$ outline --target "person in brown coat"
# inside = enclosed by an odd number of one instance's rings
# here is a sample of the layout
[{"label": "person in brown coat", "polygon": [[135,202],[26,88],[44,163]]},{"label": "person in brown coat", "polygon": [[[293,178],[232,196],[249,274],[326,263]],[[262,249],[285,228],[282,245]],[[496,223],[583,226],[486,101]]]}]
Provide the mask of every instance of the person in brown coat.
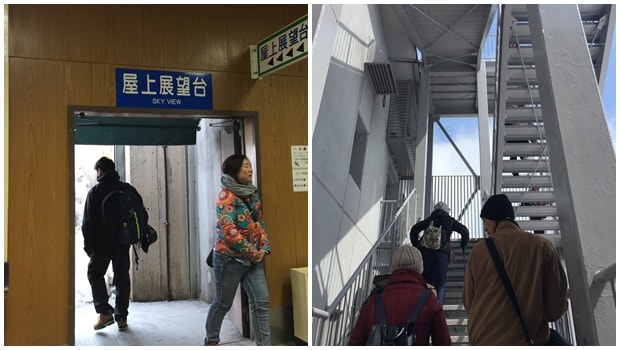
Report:
[{"label": "person in brown coat", "polygon": [[[421,273],[423,269],[422,255],[419,250],[407,244],[398,248],[394,254],[391,266],[391,274],[386,285],[381,291],[387,323],[392,324],[399,324],[406,321],[421,295],[428,286]],[[430,338],[433,345],[451,345],[451,340],[443,310],[435,294],[431,293],[425,303],[415,323],[414,330],[416,337],[416,345],[429,345]],[[371,294],[362,308],[351,335],[348,345],[365,345],[370,334],[372,327],[380,322],[375,312],[375,301],[374,294]]]},{"label": "person in brown coat", "polygon": [[[535,345],[545,345],[550,336],[548,322],[557,321],[567,310],[567,278],[553,244],[543,236],[523,231],[515,221],[514,208],[505,194],[490,196],[480,212],[484,228],[494,242],[512,285],[526,325]],[[507,294],[484,240],[480,240],[473,247],[469,255],[462,295],[464,306],[468,313],[468,330],[470,345],[526,345],[524,332],[516,312]]]}]

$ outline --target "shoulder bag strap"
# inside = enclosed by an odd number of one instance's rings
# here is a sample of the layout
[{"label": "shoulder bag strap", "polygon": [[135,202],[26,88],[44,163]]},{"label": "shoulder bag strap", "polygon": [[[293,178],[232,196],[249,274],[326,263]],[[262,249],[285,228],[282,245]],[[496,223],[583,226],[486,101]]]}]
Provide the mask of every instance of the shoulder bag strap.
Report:
[{"label": "shoulder bag strap", "polygon": [[410,316],[408,320],[410,323],[415,321],[420,313],[422,308],[426,302],[426,301],[431,293],[431,289],[425,289],[423,293],[421,295]]},{"label": "shoulder bag strap", "polygon": [[533,340],[530,336],[525,324],[524,320],[510,281],[505,270],[493,241],[491,238],[486,238],[485,241],[488,248],[491,256],[495,264],[501,279],[509,297],[517,313],[525,335],[527,345],[534,345]]},{"label": "shoulder bag strap", "polygon": [[375,293],[375,302],[376,314],[379,320],[379,324],[382,325],[386,325],[387,323],[383,304],[382,302],[381,291],[379,291]]},{"label": "shoulder bag strap", "polygon": [[[426,301],[431,293],[431,289],[426,289],[421,295],[418,301],[414,307],[409,317],[408,322],[414,322],[417,318],[420,312]],[[381,291],[375,293],[375,304],[376,314],[378,318],[381,325],[386,325],[387,323],[383,304],[381,295]]]}]

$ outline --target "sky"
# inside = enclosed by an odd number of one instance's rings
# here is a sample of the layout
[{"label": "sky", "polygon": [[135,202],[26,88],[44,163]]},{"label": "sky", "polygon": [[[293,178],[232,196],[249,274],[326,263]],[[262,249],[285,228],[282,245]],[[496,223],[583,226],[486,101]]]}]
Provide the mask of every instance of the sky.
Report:
[{"label": "sky", "polygon": [[[445,118],[440,121],[474,170],[478,176],[480,160],[478,140],[478,127],[477,118]],[[433,175],[470,175],[472,174],[439,128],[435,124],[433,163]],[[601,95],[614,152],[616,148],[616,39],[614,32],[608,70],[605,85]],[[490,131],[489,131],[491,143],[493,139],[492,134],[492,123],[489,123]]]}]

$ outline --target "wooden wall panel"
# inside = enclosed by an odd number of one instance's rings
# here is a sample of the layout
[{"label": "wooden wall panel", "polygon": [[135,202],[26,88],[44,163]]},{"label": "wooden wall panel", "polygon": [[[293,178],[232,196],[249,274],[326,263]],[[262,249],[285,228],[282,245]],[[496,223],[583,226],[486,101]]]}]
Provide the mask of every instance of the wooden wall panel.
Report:
[{"label": "wooden wall panel", "polygon": [[[43,58],[48,59],[93,62],[105,62],[129,65],[163,65],[163,43],[160,39],[164,29],[160,24],[161,10],[160,6],[134,5],[113,6],[107,5],[10,5],[11,19],[9,26],[9,33],[20,32],[20,39],[11,41],[10,56]],[[137,24],[140,29],[135,30]]]},{"label": "wooden wall panel", "polygon": [[[138,66],[163,66],[163,52],[165,43],[161,39],[166,28],[162,27],[160,19],[162,15],[160,6],[140,5],[123,5],[120,11],[117,7],[102,5],[102,10],[96,15],[96,20],[93,24],[98,41],[83,43],[84,47],[97,55],[91,61],[98,62],[112,63]],[[79,11],[76,16],[80,15],[83,11]],[[90,4],[84,8],[90,8]]]},{"label": "wooden wall panel", "polygon": [[5,303],[5,345],[43,344],[68,344],[70,331],[66,325],[71,325],[69,312],[73,309],[74,294],[70,267],[73,261],[72,238],[74,229],[69,213],[73,206],[73,180],[68,170],[74,168],[69,158],[68,139],[69,123],[66,106],[70,103],[88,103],[89,92],[75,82],[91,80],[88,65],[57,62],[10,59],[9,65],[10,111],[9,136],[9,158],[8,252],[11,279]]},{"label": "wooden wall panel", "polygon": [[206,8],[202,5],[194,5],[181,7],[169,6],[162,13],[161,27],[165,28],[162,38],[164,62],[167,67],[174,67],[194,70],[225,71],[231,70],[227,55],[228,37],[226,30],[226,6],[211,5]]},{"label": "wooden wall panel", "polygon": [[305,78],[290,78],[273,75],[254,83],[250,82],[231,87],[231,96],[243,96],[238,105],[234,105],[232,109],[255,109],[259,111],[258,120],[259,140],[258,159],[260,163],[261,181],[261,196],[263,201],[265,220],[270,236],[273,252],[267,259],[267,275],[271,298],[270,307],[279,307],[292,304],[290,284],[290,268],[307,266],[308,238],[307,234],[308,216],[307,192],[293,193],[290,145],[307,145],[307,82]]},{"label": "wooden wall panel", "polygon": [[116,105],[115,66],[106,64],[91,64],[92,74],[91,88],[92,92],[92,105],[97,106],[111,107]]},{"label": "wooden wall panel", "polygon": [[238,98],[235,96],[231,96],[229,92],[230,90],[230,86],[235,84],[235,82],[231,80],[230,74],[226,73],[212,73],[212,85],[214,86],[213,97],[213,110],[232,110],[232,100]]},{"label": "wooden wall panel", "polygon": [[[289,268],[307,266],[307,192],[297,193],[292,192],[290,145],[307,144],[307,60],[303,60],[260,80],[251,80],[249,72],[249,46],[307,13],[307,5],[206,5],[202,6],[152,5],[10,5],[9,32],[9,167],[7,235],[11,282],[5,302],[5,345],[56,345],[72,343],[73,324],[67,310],[73,307],[72,272],[73,224],[70,220],[74,192],[69,130],[72,126],[67,115],[68,105],[115,106],[114,70],[118,67],[133,67],[142,69],[204,71],[213,73],[214,110],[255,110],[258,115],[258,145],[261,176],[261,192],[274,252],[268,259],[267,272],[272,308],[291,307]],[[202,17],[209,23],[200,24]]]},{"label": "wooden wall panel", "polygon": [[[20,40],[12,40],[9,47],[11,56],[44,58],[45,59],[117,64],[131,66],[163,67],[184,70],[196,70],[250,72],[249,45],[254,44],[307,13],[307,5],[249,5],[237,6],[215,5],[32,5],[11,5],[11,19],[9,31],[14,33],[20,30]],[[291,74],[303,74],[303,70],[295,68]]]}]

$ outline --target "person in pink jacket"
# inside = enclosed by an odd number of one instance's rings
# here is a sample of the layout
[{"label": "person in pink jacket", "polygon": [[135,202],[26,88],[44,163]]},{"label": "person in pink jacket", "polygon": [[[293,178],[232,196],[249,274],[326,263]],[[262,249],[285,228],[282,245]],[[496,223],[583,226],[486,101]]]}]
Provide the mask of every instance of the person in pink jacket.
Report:
[{"label": "person in pink jacket", "polygon": [[[390,275],[386,286],[381,291],[387,323],[394,324],[406,322],[412,310],[423,292],[428,288],[425,280],[421,273],[423,269],[423,264],[421,252],[411,245],[407,244],[398,248],[393,256]],[[451,345],[451,340],[447,326],[446,319],[442,307],[435,294],[431,293],[425,303],[415,323],[414,331],[416,336],[416,345],[429,345],[429,340],[432,340],[432,345]],[[365,345],[373,325],[380,323],[375,312],[375,305],[374,294],[370,295],[361,310],[347,345]]]}]

